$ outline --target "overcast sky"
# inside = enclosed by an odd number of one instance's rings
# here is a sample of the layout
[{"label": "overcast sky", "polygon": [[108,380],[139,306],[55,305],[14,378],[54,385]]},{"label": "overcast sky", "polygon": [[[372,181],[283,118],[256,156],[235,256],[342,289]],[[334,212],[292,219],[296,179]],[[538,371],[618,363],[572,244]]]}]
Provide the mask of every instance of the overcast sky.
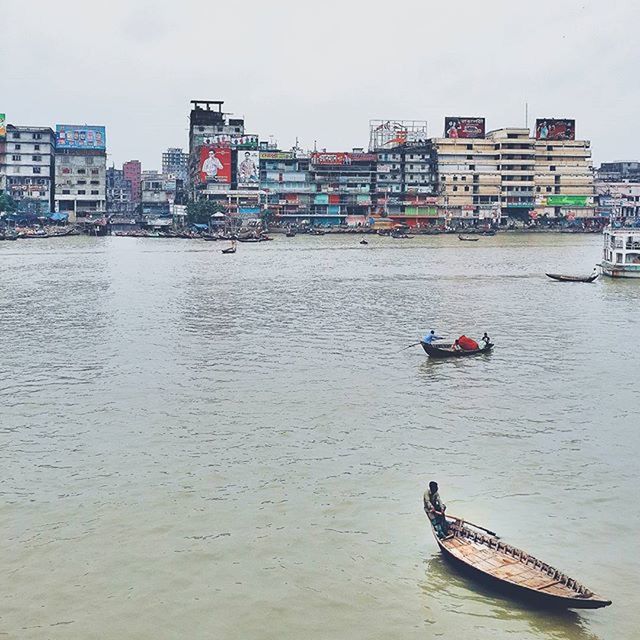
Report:
[{"label": "overcast sky", "polygon": [[247,132],[275,138],[282,148],[290,148],[298,135],[301,146],[342,150],[368,145],[368,121],[375,118],[428,120],[430,136],[442,135],[444,115],[485,116],[488,129],[524,124],[525,102],[529,104],[529,125],[536,116],[575,117],[577,137],[591,140],[595,161],[640,159],[639,94],[640,10],[636,1],[603,2],[562,0],[523,2],[517,0],[453,1],[301,0],[169,1],[157,0],[95,2],[74,0],[0,0],[0,112],[6,112],[8,123],[24,125],[106,124],[109,162],[141,159],[145,168],[160,168],[162,150],[171,146],[188,147],[189,99],[224,99],[226,111],[246,118]]}]

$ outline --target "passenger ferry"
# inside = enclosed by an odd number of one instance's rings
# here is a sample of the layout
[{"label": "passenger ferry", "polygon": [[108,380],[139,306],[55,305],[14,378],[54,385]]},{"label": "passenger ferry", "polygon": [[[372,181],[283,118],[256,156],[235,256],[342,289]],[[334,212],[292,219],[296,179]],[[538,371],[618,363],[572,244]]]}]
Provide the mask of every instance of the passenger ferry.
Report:
[{"label": "passenger ferry", "polygon": [[633,278],[640,278],[640,227],[617,227],[610,225],[604,231],[603,260],[601,264],[602,273],[610,277]]}]

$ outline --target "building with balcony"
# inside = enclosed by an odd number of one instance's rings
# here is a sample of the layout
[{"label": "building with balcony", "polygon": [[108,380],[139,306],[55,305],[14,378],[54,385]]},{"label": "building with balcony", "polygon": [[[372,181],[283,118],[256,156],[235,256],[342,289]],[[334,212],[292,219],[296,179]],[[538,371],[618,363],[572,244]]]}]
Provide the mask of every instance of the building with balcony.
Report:
[{"label": "building with balcony", "polygon": [[188,178],[188,172],[189,154],[183,152],[182,148],[168,148],[162,155],[162,173],[166,175],[170,175],[186,183]]},{"label": "building with balcony", "polygon": [[140,160],[133,160],[123,163],[123,178],[131,183],[131,200],[134,210],[141,201],[141,190],[142,168]]},{"label": "building with balcony", "polygon": [[135,206],[132,200],[132,193],[131,182],[124,177],[124,170],[111,167],[106,169],[106,209],[108,214],[115,215],[128,215],[133,214]]},{"label": "building with balcony", "polygon": [[17,126],[10,124],[6,128],[6,140],[0,142],[0,188],[15,200],[19,211],[40,216],[53,211],[55,187],[54,177],[55,165],[55,135],[52,129],[48,127]]},{"label": "building with balcony", "polygon": [[619,182],[597,179],[594,184],[596,204],[596,216],[602,219],[614,219],[628,225],[636,223],[640,218],[640,182],[629,181]]}]

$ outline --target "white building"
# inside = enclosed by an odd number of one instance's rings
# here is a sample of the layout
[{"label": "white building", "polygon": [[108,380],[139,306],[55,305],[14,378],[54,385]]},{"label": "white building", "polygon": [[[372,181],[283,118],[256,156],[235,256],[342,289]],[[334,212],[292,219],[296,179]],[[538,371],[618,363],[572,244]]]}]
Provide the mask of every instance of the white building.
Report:
[{"label": "white building", "polygon": [[15,126],[8,124],[6,135],[6,141],[0,151],[0,188],[4,189],[18,204],[20,210],[38,214],[46,214],[53,210],[54,178],[54,149],[55,139],[53,129],[46,127]]}]

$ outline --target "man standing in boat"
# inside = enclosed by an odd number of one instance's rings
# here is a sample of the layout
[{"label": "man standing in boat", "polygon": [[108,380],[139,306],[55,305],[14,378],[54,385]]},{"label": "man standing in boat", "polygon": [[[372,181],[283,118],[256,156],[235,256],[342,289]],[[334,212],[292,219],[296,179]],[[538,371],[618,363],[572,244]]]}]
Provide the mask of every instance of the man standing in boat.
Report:
[{"label": "man standing in boat", "polygon": [[429,482],[429,489],[424,493],[423,502],[425,511],[430,520],[435,531],[439,538],[444,539],[447,535],[448,531],[448,527],[445,516],[446,505],[443,504],[440,498],[438,484],[434,481]]},{"label": "man standing in boat", "polygon": [[431,330],[428,334],[423,337],[422,342],[426,344],[432,344],[433,341],[442,339],[442,337],[436,335],[434,330]]}]

